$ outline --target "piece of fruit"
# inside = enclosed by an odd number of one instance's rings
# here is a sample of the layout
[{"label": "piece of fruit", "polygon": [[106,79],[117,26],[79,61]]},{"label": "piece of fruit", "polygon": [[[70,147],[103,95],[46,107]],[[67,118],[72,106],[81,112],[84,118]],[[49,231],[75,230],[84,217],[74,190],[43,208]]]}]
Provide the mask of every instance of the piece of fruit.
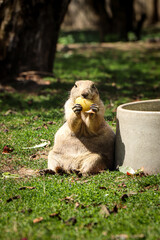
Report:
[{"label": "piece of fruit", "polygon": [[75,101],[76,104],[80,104],[82,107],[82,111],[84,112],[90,110],[90,107],[93,103],[91,100],[80,97],[78,97]]}]

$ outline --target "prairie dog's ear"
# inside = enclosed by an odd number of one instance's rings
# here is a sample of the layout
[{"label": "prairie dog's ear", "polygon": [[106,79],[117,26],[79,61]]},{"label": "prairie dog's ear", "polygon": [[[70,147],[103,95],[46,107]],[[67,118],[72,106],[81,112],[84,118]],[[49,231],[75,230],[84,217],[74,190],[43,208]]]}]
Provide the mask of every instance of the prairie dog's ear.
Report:
[{"label": "prairie dog's ear", "polygon": [[77,88],[78,87],[75,81],[74,87]]}]

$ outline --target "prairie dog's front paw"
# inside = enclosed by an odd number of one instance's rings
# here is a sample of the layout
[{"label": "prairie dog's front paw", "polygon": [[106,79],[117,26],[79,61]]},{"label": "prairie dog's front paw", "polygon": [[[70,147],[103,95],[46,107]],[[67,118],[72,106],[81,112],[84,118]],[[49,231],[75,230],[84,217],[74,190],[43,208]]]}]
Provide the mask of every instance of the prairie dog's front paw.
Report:
[{"label": "prairie dog's front paw", "polygon": [[95,113],[97,113],[99,110],[99,106],[96,104],[92,104],[90,107],[91,110]]},{"label": "prairie dog's front paw", "polygon": [[72,109],[73,110],[75,114],[80,114],[80,113],[82,110],[82,106],[79,104],[75,104]]}]

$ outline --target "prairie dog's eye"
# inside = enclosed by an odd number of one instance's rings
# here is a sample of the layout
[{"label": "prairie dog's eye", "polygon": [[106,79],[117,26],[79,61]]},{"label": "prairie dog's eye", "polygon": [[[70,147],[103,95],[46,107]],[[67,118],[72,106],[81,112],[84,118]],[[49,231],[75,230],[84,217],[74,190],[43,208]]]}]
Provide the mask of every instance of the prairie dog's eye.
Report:
[{"label": "prairie dog's eye", "polygon": [[77,88],[77,85],[75,83],[74,87]]}]

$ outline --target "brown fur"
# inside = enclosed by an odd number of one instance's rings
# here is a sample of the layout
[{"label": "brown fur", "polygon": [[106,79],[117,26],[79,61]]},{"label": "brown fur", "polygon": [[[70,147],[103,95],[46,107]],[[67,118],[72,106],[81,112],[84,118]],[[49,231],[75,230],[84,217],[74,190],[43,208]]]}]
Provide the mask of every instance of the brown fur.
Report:
[{"label": "brown fur", "polygon": [[[69,98],[65,104],[65,115],[66,121],[64,125],[58,130],[55,136],[54,148],[50,152],[48,158],[48,168],[56,171],[57,167],[63,169],[68,172],[74,171],[79,171],[83,174],[93,174],[105,169],[112,169],[114,162],[114,148],[115,134],[109,126],[104,119],[104,106],[101,100],[100,100],[98,91],[93,82],[86,80],[81,81],[77,81],[75,85],[71,90]],[[91,100],[95,103],[99,110],[94,113],[78,112],[73,111],[73,107],[75,106],[75,99],[80,96],[85,95],[83,94],[87,94],[87,98]]]}]

